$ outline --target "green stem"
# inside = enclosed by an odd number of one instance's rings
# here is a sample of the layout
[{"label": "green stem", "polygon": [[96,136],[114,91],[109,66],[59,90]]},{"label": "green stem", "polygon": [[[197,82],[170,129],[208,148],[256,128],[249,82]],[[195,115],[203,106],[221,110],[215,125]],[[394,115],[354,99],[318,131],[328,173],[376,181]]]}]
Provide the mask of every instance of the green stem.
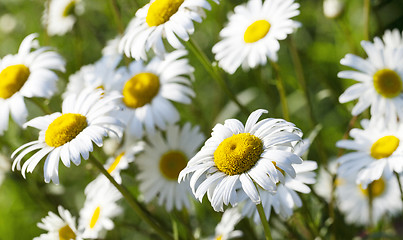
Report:
[{"label": "green stem", "polygon": [[190,39],[189,40],[185,42],[188,47],[193,54],[195,55],[206,70],[210,75],[225,92],[228,96],[240,109],[245,115],[249,115],[251,113],[250,112],[246,107],[241,104],[234,94],[230,89],[228,85],[218,70],[215,68],[213,66],[208,58],[200,48]]},{"label": "green stem", "polygon": [[118,5],[116,0],[110,0],[110,3],[112,10],[115,21],[117,25],[118,31],[121,34],[123,34],[124,30],[123,24],[121,19],[121,15],[119,10]]},{"label": "green stem", "polygon": [[369,40],[369,29],[370,11],[370,0],[364,0],[364,40]]},{"label": "green stem", "polygon": [[270,227],[265,214],[263,207],[261,203],[260,203],[256,205],[259,216],[263,226],[266,240],[272,240],[271,232]]},{"label": "green stem", "polygon": [[403,203],[403,192],[402,183],[401,183],[399,174],[396,172],[395,171],[395,176],[396,176],[399,187],[399,188],[401,195],[401,199]]},{"label": "green stem", "polygon": [[175,217],[171,216],[172,226],[173,232],[173,236],[174,240],[179,240],[179,231],[177,219]]},{"label": "green stem", "polygon": [[150,215],[145,209],[143,209],[137,201],[128,190],[127,188],[126,188],[122,185],[118,184],[115,180],[108,172],[98,160],[92,155],[90,155],[89,161],[97,168],[99,169],[104,176],[108,178],[108,179],[117,189],[123,196],[126,200],[129,205],[142,220],[146,222],[149,226],[153,228],[160,237],[167,240],[171,240],[174,238],[168,234],[166,232]]},{"label": "green stem", "polygon": [[273,68],[276,79],[276,84],[280,97],[281,105],[282,107],[283,117],[286,121],[290,121],[288,106],[286,94],[283,81],[280,74],[280,69],[278,64],[272,61],[271,60],[271,64]]}]

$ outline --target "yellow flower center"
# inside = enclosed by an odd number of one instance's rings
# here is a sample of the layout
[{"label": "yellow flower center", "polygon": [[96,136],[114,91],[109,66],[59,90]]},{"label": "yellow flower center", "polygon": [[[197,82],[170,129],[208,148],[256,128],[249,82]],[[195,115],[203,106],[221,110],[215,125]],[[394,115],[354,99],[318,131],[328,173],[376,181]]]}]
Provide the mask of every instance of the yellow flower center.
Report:
[{"label": "yellow flower center", "polygon": [[232,136],[228,138],[221,142],[217,148],[214,153],[214,161],[218,169],[228,175],[235,175],[240,174],[246,172],[251,169],[260,158],[263,151],[263,144],[261,140],[257,137],[248,133],[241,133]]},{"label": "yellow flower center", "polygon": [[18,64],[16,65],[12,65],[7,67],[0,72],[0,98],[4,98],[5,99],[9,98],[19,91],[28,79],[30,72],[29,68],[22,64]]},{"label": "yellow flower center", "polygon": [[180,172],[186,167],[187,163],[187,158],[182,151],[175,151],[170,151],[162,155],[159,163],[159,167],[161,172],[167,179],[172,180],[177,180]]},{"label": "yellow flower center", "polygon": [[125,153],[123,152],[117,156],[114,161],[110,166],[107,171],[108,171],[109,175],[110,174],[115,170],[117,166],[120,162],[121,159]]},{"label": "yellow flower center", "polygon": [[122,92],[123,96],[123,101],[127,107],[134,108],[138,108],[143,106],[151,102],[153,98],[157,95],[160,87],[159,77],[152,73],[144,72],[145,73],[140,73],[136,75],[126,82]]},{"label": "yellow flower center", "polygon": [[86,117],[80,114],[68,113],[60,116],[53,121],[48,127],[45,134],[45,141],[47,145],[53,147],[57,147],[61,146],[75,138],[80,132],[86,128],[88,124],[87,125]]},{"label": "yellow flower center", "polygon": [[247,43],[253,43],[265,37],[269,31],[271,26],[271,24],[266,20],[258,20],[251,24],[246,30],[244,34],[244,41]]},{"label": "yellow flower center", "polygon": [[172,15],[174,15],[178,10],[181,5],[184,1],[185,0],[157,0],[150,4],[150,6],[146,17],[146,21],[149,27],[157,26],[162,24],[168,21]]},{"label": "yellow flower center", "polygon": [[222,240],[222,235],[220,235],[216,237],[215,240]]},{"label": "yellow flower center", "polygon": [[69,2],[67,6],[65,8],[62,15],[64,17],[66,17],[73,14],[74,8],[76,4],[76,1],[72,0],[74,1]]},{"label": "yellow flower center", "polygon": [[376,159],[379,159],[386,158],[393,154],[394,150],[395,151],[399,145],[400,141],[397,137],[393,136],[384,136],[376,141],[372,146],[371,149],[371,156]]},{"label": "yellow flower center", "polygon": [[381,195],[382,195],[385,190],[385,183],[383,179],[381,178],[379,179],[374,181],[367,186],[367,189],[363,189],[361,185],[360,184],[360,189],[363,194],[368,197],[369,195],[369,191],[371,191],[371,194],[373,198],[375,198]]},{"label": "yellow flower center", "polygon": [[76,235],[73,231],[69,226],[70,225],[67,225],[59,229],[59,240],[65,240],[76,239]]},{"label": "yellow flower center", "polygon": [[100,214],[100,207],[98,206],[95,210],[92,217],[90,221],[90,227],[91,229],[94,228],[94,227],[96,224],[99,218]]},{"label": "yellow flower center", "polygon": [[395,71],[388,69],[383,69],[376,72],[373,77],[373,82],[375,90],[381,95],[386,98],[393,98],[401,94],[403,86],[402,85],[402,81],[400,77]]}]

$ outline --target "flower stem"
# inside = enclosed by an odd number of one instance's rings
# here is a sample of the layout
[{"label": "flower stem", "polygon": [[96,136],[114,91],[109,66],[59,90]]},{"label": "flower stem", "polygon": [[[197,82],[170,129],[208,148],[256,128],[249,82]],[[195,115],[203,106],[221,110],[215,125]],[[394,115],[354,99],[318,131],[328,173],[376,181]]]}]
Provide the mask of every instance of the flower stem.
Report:
[{"label": "flower stem", "polygon": [[277,79],[276,84],[280,97],[281,105],[282,107],[283,117],[286,121],[290,121],[288,106],[287,98],[285,90],[283,81],[280,75],[280,69],[278,64],[272,61],[271,60],[271,64],[273,68],[273,69],[276,79]]},{"label": "flower stem", "polygon": [[117,189],[123,196],[132,209],[136,212],[137,215],[151,227],[152,227],[161,238],[167,240],[171,240],[174,238],[168,234],[166,232],[151,216],[146,210],[141,207],[141,206],[129,191],[122,185],[118,184],[115,180],[108,172],[98,160],[92,155],[90,155],[89,161],[97,168],[101,171],[101,172]]},{"label": "flower stem", "polygon": [[190,38],[189,40],[185,42],[188,47],[193,54],[195,55],[206,70],[210,75],[225,92],[228,96],[240,109],[245,115],[249,115],[251,113],[250,112],[246,107],[241,104],[234,94],[230,89],[228,85],[220,73],[216,68],[214,68],[212,64],[208,58],[200,48],[199,46],[194,43]]},{"label": "flower stem", "polygon": [[121,15],[119,10],[118,5],[116,0],[110,0],[110,3],[115,21],[117,25],[118,31],[121,34],[123,34],[124,30],[123,24],[121,19]]},{"label": "flower stem", "polygon": [[402,183],[401,183],[399,174],[396,172],[395,171],[395,176],[396,176],[399,188],[401,195],[401,199],[403,203],[403,192]]},{"label": "flower stem", "polygon": [[260,219],[262,223],[264,230],[266,240],[272,240],[271,232],[270,227],[265,214],[263,207],[261,203],[260,203],[256,205],[258,213],[259,213]]}]

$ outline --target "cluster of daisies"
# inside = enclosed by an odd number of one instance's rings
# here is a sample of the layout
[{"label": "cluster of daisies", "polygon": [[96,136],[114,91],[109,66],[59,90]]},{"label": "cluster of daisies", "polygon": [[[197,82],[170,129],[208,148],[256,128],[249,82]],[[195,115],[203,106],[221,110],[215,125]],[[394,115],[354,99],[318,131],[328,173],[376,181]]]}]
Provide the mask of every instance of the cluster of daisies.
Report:
[{"label": "cluster of daisies", "polygon": [[[403,147],[400,143],[403,139],[403,35],[396,29],[394,30],[387,30],[382,38],[375,37],[373,42],[364,41],[360,42],[366,53],[367,59],[351,54],[347,54],[340,62],[344,65],[354,69],[339,72],[338,77],[357,81],[340,96],[339,101],[343,103],[358,99],[351,111],[356,120],[363,113],[369,114],[369,119],[362,118],[360,122],[361,128],[353,128],[349,133],[352,139],[344,139],[337,142],[336,146],[349,151],[338,158],[336,163],[328,167],[328,172],[337,176],[331,182],[335,189],[335,196],[340,210],[345,213],[347,222],[363,225],[377,224],[382,218],[394,216],[401,213],[402,207],[401,194],[402,190],[400,184],[403,172]],[[331,185],[318,188],[318,192],[321,192],[329,199],[331,192],[323,193],[324,188],[332,189]]]}]

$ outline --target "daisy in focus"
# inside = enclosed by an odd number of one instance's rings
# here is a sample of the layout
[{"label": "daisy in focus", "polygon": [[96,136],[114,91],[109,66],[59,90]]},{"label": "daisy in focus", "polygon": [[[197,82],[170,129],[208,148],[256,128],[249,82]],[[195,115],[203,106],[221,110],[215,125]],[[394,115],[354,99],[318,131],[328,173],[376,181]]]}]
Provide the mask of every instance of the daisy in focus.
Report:
[{"label": "daisy in focus", "polygon": [[201,201],[206,192],[209,200],[215,211],[223,211],[223,204],[235,206],[243,197],[249,197],[255,205],[261,203],[261,198],[257,186],[274,193],[277,189],[276,183],[284,180],[283,172],[293,177],[297,176],[292,164],[298,164],[302,162],[301,158],[293,153],[293,147],[301,138],[302,132],[293,124],[281,119],[274,119],[270,118],[258,121],[261,115],[268,111],[260,109],[253,112],[247,120],[245,126],[239,121],[235,119],[227,119],[224,124],[218,124],[214,127],[211,136],[202,148],[189,162],[186,167],[179,175],[179,182],[184,181],[187,176],[191,174],[190,183],[194,196]]},{"label": "daisy in focus", "polygon": [[[388,216],[388,217],[400,214],[402,210],[402,202],[400,198],[400,191],[396,178],[392,178],[388,180],[382,177],[369,184],[364,190],[363,185],[356,185],[354,178],[341,178],[337,179],[336,198],[339,208],[345,215],[347,223],[354,223],[360,225],[366,225],[375,224],[383,217]],[[369,191],[371,191],[372,201],[372,222],[370,222],[369,201]]]},{"label": "daisy in focus", "polygon": [[[15,159],[12,166],[13,171],[17,167],[25,178],[25,172],[32,172],[38,163],[46,156],[46,160],[44,166],[44,179],[48,184],[51,180],[58,185],[59,180],[58,175],[58,167],[60,159],[66,167],[70,167],[70,161],[77,165],[81,164],[81,156],[85,159],[89,159],[89,153],[93,151],[93,141],[97,146],[101,147],[103,143],[102,137],[108,135],[111,131],[110,126],[121,127],[121,122],[116,118],[109,116],[109,113],[117,109],[116,100],[122,97],[118,95],[112,96],[104,96],[102,90],[85,89],[78,95],[69,95],[63,102],[62,113],[59,112],[44,116],[35,118],[24,124],[24,127],[29,126],[36,128],[40,130],[38,140],[27,143],[15,150],[12,155]],[[25,162],[21,169],[21,160],[26,154],[39,150],[34,154]]]},{"label": "daisy in focus", "polygon": [[49,98],[54,95],[57,89],[56,84],[58,77],[54,70],[65,72],[65,61],[59,54],[46,47],[40,47],[36,38],[39,34],[29,34],[22,42],[16,55],[7,55],[2,59],[0,59],[0,134],[1,136],[8,127],[10,113],[12,118],[20,126],[25,123],[28,115],[28,110],[24,102],[24,98],[40,97],[45,98]]},{"label": "daisy in focus", "polygon": [[[149,136],[155,134],[157,128],[161,130],[166,129],[167,124],[173,124],[179,120],[179,114],[172,102],[187,104],[191,104],[191,99],[195,94],[191,87],[191,81],[194,69],[189,64],[187,59],[183,57],[188,53],[184,50],[178,50],[166,55],[165,60],[155,56],[146,66],[142,61],[134,61],[127,68],[121,68],[118,74],[121,76],[118,82],[106,83],[112,86],[111,91],[116,91],[123,95],[121,106],[123,110],[116,114],[126,125],[126,136],[133,138],[142,138],[145,130]],[[106,88],[107,93],[109,88]]]},{"label": "daisy in focus", "polygon": [[228,208],[223,214],[221,220],[217,225],[215,229],[215,236],[207,239],[212,240],[228,240],[234,238],[239,238],[243,236],[243,232],[239,230],[235,230],[235,227],[239,222],[242,218],[242,215],[239,213],[237,208]]},{"label": "daisy in focus", "polygon": [[122,208],[116,202],[122,198],[122,196],[119,191],[105,178],[105,184],[102,186],[96,185],[92,185],[98,189],[90,192],[96,192],[97,194],[89,198],[87,197],[83,207],[80,211],[79,229],[82,233],[82,237],[88,239],[101,239],[105,237],[106,231],[114,229],[114,224],[112,218],[116,217],[122,213]]},{"label": "daisy in focus", "polygon": [[73,27],[76,21],[76,17],[75,14],[81,14],[84,10],[84,6],[81,0],[50,0],[45,2],[45,10],[42,19],[42,24],[47,28],[47,33],[51,36],[57,35],[61,36],[72,30]]},{"label": "daisy in focus", "polygon": [[290,19],[299,15],[299,4],[294,2],[294,0],[265,0],[262,4],[262,0],[250,0],[245,4],[235,7],[234,13],[229,16],[229,21],[227,25],[220,33],[222,40],[215,45],[212,49],[219,66],[232,75],[242,64],[243,69],[253,68],[267,63],[267,58],[275,62],[277,61],[277,53],[280,48],[279,40],[283,40],[297,28],[300,26],[300,23]]},{"label": "daisy in focus", "polygon": [[371,114],[371,118],[381,118],[386,120],[385,123],[393,123],[397,121],[397,118],[403,119],[403,84],[402,80],[403,76],[403,53],[402,48],[395,48],[395,41],[391,39],[390,34],[386,32],[385,43],[378,37],[374,37],[374,43],[362,40],[361,44],[369,58],[365,59],[352,54],[347,54],[340,62],[341,64],[356,69],[338,72],[338,77],[348,79],[352,79],[359,82],[349,87],[339,98],[339,102],[344,103],[357,99],[359,100],[352,110],[353,115],[358,115],[366,109],[370,107]]},{"label": "daisy in focus", "polygon": [[[298,208],[302,206],[302,201],[296,192],[307,194],[311,192],[311,189],[306,184],[314,184],[316,181],[316,173],[313,171],[317,169],[317,163],[314,161],[305,160],[300,164],[292,164],[296,174],[295,178],[291,177],[286,173],[284,183],[279,183],[277,187],[277,191],[274,193],[260,189],[259,190],[265,215],[268,221],[270,218],[272,207],[276,214],[280,215],[283,219],[287,219],[292,216],[294,208]],[[251,217],[255,223],[260,223],[260,218],[255,205],[257,205],[248,199],[247,199],[245,204],[242,208],[242,215],[244,216]],[[294,153],[300,156],[307,150],[310,144],[308,140],[305,140],[296,144]]]},{"label": "daisy in focus", "polygon": [[403,144],[399,144],[403,141],[403,124],[394,125],[390,125],[386,128],[384,123],[373,120],[369,121],[365,119],[361,123],[363,129],[353,129],[350,131],[350,135],[354,140],[341,140],[336,143],[337,147],[355,151],[343,155],[343,156],[338,159],[339,166],[338,171],[338,175],[342,177],[350,176],[356,176],[356,184],[362,184],[364,188],[373,181],[379,179],[383,174],[386,179],[392,178],[393,172],[399,173],[403,172]]},{"label": "daisy in focus", "polygon": [[76,227],[76,222],[75,217],[72,216],[69,211],[65,209],[61,206],[58,206],[58,210],[59,216],[52,212],[49,212],[45,218],[42,218],[42,222],[38,223],[37,226],[42,229],[49,232],[42,234],[38,237],[35,237],[34,240],[54,240],[52,239],[69,240],[71,239],[76,240],[80,240],[82,239]]},{"label": "daisy in focus", "polygon": [[392,30],[386,30],[384,34],[382,39],[383,39],[385,46],[385,47],[390,48],[391,51],[397,51],[394,49],[403,48],[403,30],[401,33],[398,29],[394,29]]},{"label": "daisy in focus", "polygon": [[[175,49],[184,48],[179,40],[188,41],[190,36],[194,31],[193,21],[201,22],[204,15],[204,9],[209,10],[211,7],[207,0],[200,0],[196,1],[188,0],[152,0],[136,12],[136,14],[129,24],[119,46],[120,50],[125,53],[126,56],[135,58],[137,60],[141,59],[146,60],[148,51],[152,49],[154,53],[161,56],[166,52],[163,40],[164,38]],[[219,1],[213,0],[217,3]]]},{"label": "daisy in focus", "polygon": [[166,210],[170,212],[174,209],[180,210],[184,207],[190,209],[190,202],[189,198],[190,190],[188,182],[182,182],[178,184],[178,178],[179,174],[186,166],[190,158],[194,156],[204,140],[204,136],[200,132],[199,127],[191,127],[190,123],[186,123],[182,128],[176,125],[170,125],[166,130],[165,137],[159,132],[152,136],[147,136],[148,144],[145,146],[144,153],[139,155],[136,161],[140,171],[136,178],[140,181],[139,188],[143,195],[145,202],[149,202],[154,199],[158,199],[158,204],[165,206]]}]

